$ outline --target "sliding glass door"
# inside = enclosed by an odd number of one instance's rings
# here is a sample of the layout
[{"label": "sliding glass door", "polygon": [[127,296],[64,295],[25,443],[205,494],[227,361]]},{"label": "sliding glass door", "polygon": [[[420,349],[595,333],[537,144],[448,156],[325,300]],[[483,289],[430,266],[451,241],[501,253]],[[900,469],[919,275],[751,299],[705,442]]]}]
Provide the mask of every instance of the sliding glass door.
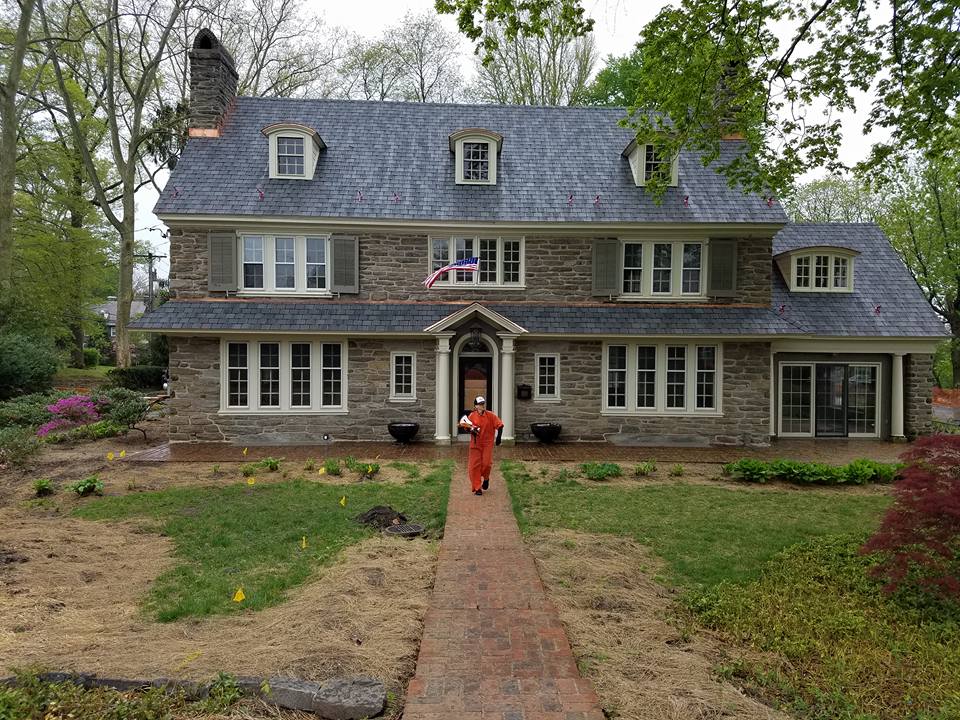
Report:
[{"label": "sliding glass door", "polygon": [[780,368],[780,424],[779,435],[786,437],[879,437],[879,364],[810,363],[781,363]]}]

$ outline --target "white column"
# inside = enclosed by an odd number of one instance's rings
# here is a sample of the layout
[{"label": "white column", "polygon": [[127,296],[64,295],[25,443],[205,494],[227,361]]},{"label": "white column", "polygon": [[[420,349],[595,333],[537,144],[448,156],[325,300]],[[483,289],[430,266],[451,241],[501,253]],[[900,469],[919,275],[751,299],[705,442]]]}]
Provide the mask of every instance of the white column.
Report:
[{"label": "white column", "polygon": [[904,384],[903,353],[894,353],[892,357],[891,402],[891,436],[893,440],[904,440]]},{"label": "white column", "polygon": [[514,444],[515,440],[514,417],[515,391],[514,362],[514,342],[517,335],[504,333],[497,333],[501,340],[501,360],[500,377],[501,383],[499,416],[504,424],[502,439],[506,444]]},{"label": "white column", "polygon": [[451,443],[450,425],[451,421],[450,414],[450,341],[455,333],[439,333],[436,337],[437,341],[436,352],[435,422],[435,443],[441,445],[447,445]]}]

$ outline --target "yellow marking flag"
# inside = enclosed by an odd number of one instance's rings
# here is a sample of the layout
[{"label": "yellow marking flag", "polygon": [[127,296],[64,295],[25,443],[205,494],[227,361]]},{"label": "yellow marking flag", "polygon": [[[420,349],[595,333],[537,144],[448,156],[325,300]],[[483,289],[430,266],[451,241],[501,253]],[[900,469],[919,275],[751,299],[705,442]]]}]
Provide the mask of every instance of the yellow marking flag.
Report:
[{"label": "yellow marking flag", "polygon": [[342,496],[340,500],[339,499],[339,504],[344,507],[346,506],[346,504],[347,500],[345,496]]},{"label": "yellow marking flag", "polygon": [[300,547],[305,550],[307,546],[307,541],[305,536],[303,536],[300,543]]},{"label": "yellow marking flag", "polygon": [[111,451],[107,453],[106,457],[108,461],[113,461],[115,456],[113,451]]},{"label": "yellow marking flag", "polygon": [[233,597],[233,602],[239,603],[245,600],[245,595],[242,586],[237,588],[237,589]]},{"label": "yellow marking flag", "polygon": [[246,447],[245,446],[242,450],[242,454],[243,456],[247,456],[248,452],[248,448]]},{"label": "yellow marking flag", "polygon": [[249,477],[247,480],[247,484],[250,486],[254,485],[256,480],[254,477]]},{"label": "yellow marking flag", "polygon": [[326,474],[326,469],[325,467],[321,467],[318,471],[318,475],[322,475]]}]

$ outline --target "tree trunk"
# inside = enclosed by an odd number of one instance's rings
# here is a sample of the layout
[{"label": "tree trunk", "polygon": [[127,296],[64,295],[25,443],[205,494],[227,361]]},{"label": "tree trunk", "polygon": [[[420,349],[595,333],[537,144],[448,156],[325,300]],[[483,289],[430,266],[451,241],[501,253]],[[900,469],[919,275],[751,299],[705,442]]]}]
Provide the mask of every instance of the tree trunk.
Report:
[{"label": "tree trunk", "polygon": [[0,86],[0,167],[0,296],[5,295],[13,282],[13,202],[14,198],[18,124],[17,117],[17,96],[28,40],[35,0],[23,0],[13,50],[8,60],[8,72]]},{"label": "tree trunk", "polygon": [[85,367],[83,322],[84,306],[83,275],[80,267],[84,260],[82,250],[77,249],[79,232],[83,227],[83,214],[80,209],[84,200],[82,192],[83,178],[80,163],[75,163],[71,181],[70,228],[76,231],[73,237],[68,238],[69,267],[72,277],[68,285],[71,296],[68,324],[73,342],[70,349],[72,366],[78,368]]},{"label": "tree trunk", "polygon": [[960,388],[960,335],[957,334],[960,327],[958,327],[958,330],[954,330],[954,336],[951,341],[951,346],[952,388]]},{"label": "tree trunk", "polygon": [[123,196],[122,200],[123,210],[122,227],[119,248],[119,281],[116,324],[117,367],[127,367],[131,366],[131,353],[129,333],[130,310],[133,297],[134,231],[135,222],[134,189],[135,185],[132,177],[129,182],[124,178]]}]

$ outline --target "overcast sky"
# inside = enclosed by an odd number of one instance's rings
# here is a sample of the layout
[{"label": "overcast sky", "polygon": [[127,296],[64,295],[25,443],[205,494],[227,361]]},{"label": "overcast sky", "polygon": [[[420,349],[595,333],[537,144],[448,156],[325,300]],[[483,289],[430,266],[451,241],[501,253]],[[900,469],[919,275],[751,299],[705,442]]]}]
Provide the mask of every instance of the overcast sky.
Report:
[{"label": "overcast sky", "polygon": [[[668,3],[661,0],[647,0],[643,3],[632,0],[582,0],[587,14],[595,20],[595,37],[601,60],[598,69],[603,66],[602,60],[611,55],[625,55],[631,51],[643,27]],[[328,25],[339,26],[353,33],[368,37],[378,36],[386,27],[396,24],[408,10],[417,13],[433,10],[435,0],[407,0],[401,3],[394,0],[349,0],[333,3],[320,0],[305,0],[306,7],[322,16]],[[159,254],[168,255],[169,243],[156,231],[148,228],[161,228],[162,224],[151,212],[158,196],[151,189],[142,191],[137,197],[137,239],[149,242]],[[871,143],[861,134],[867,103],[858,101],[863,106],[856,116],[843,114],[844,142],[840,155],[845,164],[851,165],[866,157]],[[462,45],[464,74],[469,77],[473,71],[472,45],[464,38]],[[458,32],[453,16],[442,16],[440,21],[453,32]],[[166,277],[169,261],[162,260],[160,266],[160,277]],[[821,173],[813,172],[801,179],[812,179]]]}]

